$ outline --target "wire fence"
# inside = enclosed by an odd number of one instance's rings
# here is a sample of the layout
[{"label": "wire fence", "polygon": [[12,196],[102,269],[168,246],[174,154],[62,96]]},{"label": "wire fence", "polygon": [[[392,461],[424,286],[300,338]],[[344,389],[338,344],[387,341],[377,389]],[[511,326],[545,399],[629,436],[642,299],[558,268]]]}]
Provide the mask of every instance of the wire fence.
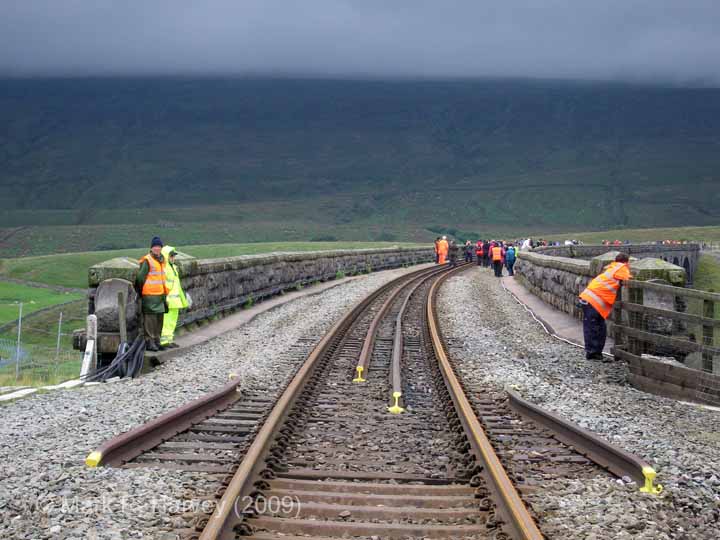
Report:
[{"label": "wire fence", "polygon": [[82,354],[72,349],[72,329],[84,326],[84,318],[76,315],[66,316],[64,311],[54,311],[41,313],[35,312],[25,316],[23,312],[23,304],[18,304],[18,319],[4,325],[0,338],[0,386],[23,384],[31,385],[56,383],[78,376]]}]

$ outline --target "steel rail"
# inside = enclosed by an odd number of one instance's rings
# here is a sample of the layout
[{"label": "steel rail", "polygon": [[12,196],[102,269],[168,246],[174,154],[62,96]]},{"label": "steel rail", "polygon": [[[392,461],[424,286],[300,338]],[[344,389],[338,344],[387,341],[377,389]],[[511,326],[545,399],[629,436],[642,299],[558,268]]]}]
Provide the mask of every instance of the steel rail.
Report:
[{"label": "steel rail", "polygon": [[390,404],[387,411],[394,414],[399,414],[405,411],[400,402],[402,395],[401,361],[403,354],[403,346],[402,319],[406,308],[411,297],[419,287],[423,284],[424,280],[418,280],[408,293],[404,301],[396,318],[393,342],[393,349],[391,363],[390,377],[391,389]]},{"label": "steel rail", "polygon": [[[404,286],[398,286],[389,296],[373,319],[367,332],[359,355],[359,359],[355,369],[355,377],[352,381],[359,383],[366,382],[369,369],[370,361],[372,355],[379,326],[400,293],[404,290]],[[438,272],[438,266],[423,270],[423,272],[415,278],[420,279],[434,274]],[[445,269],[445,267],[441,267],[441,271]]]},{"label": "steel rail", "polygon": [[144,424],[110,439],[89,454],[85,461],[87,466],[93,468],[99,466],[120,466],[156,446],[196,424],[207,419],[230,406],[241,398],[237,381],[231,381],[218,390],[208,394],[170,411]]},{"label": "steel rail", "polygon": [[526,400],[512,390],[506,390],[511,408],[521,415],[543,426],[551,431],[558,440],[570,446],[591,460],[619,477],[627,476],[641,486],[640,491],[657,494],[663,490],[661,485],[652,485],[657,474],[653,467],[639,457],[613,445],[594,434],[569,421]]},{"label": "steel rail", "polygon": [[490,489],[498,512],[502,519],[504,529],[516,540],[540,540],[544,538],[501,463],[464,392],[451,366],[444,347],[436,315],[436,297],[440,286],[448,277],[465,268],[460,267],[441,276],[433,283],[428,296],[426,315],[433,348],[445,383],[473,452],[480,462],[484,464],[482,474]]},{"label": "steel rail", "polygon": [[[402,373],[401,366],[404,349],[404,342],[402,330],[402,321],[407,307],[412,296],[415,292],[425,281],[421,276],[417,282],[409,291],[400,309],[395,321],[395,328],[393,340],[393,349],[391,362],[390,379],[390,386],[391,386],[388,412],[395,414],[401,414],[405,409],[401,406],[402,390]],[[442,273],[442,270],[436,273]],[[465,267],[465,264],[460,265]],[[447,271],[447,268],[442,269]]]},{"label": "steel rail", "polygon": [[276,403],[262,427],[254,439],[200,536],[200,540],[230,540],[236,537],[235,529],[243,523],[244,517],[237,507],[237,502],[254,491],[254,484],[259,478],[272,445],[289,415],[294,404],[302,392],[320,360],[330,351],[334,343],[339,342],[341,335],[380,295],[407,280],[427,272],[426,268],[413,273],[397,278],[374,292],[359,303],[330,329],[315,347]]}]

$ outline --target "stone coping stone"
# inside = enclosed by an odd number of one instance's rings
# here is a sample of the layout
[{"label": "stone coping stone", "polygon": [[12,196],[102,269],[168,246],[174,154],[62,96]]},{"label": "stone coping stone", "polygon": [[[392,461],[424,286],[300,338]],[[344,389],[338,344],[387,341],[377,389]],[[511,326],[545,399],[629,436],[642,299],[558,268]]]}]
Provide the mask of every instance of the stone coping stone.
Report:
[{"label": "stone coping stone", "polygon": [[[379,255],[393,253],[431,252],[431,248],[414,248],[397,246],[397,247],[338,250],[324,250],[301,252],[276,252],[264,254],[244,255],[232,257],[208,259],[196,259],[188,256],[179,260],[179,266],[182,274],[186,276],[236,270],[267,264],[288,263],[294,263],[325,258],[336,258]],[[121,257],[108,260],[90,267],[88,272],[89,286],[94,288],[106,279],[117,278],[133,282],[139,265],[137,260],[129,257]]]},{"label": "stone coping stone", "polygon": [[556,269],[580,275],[593,276],[591,268],[591,262],[587,260],[563,257],[552,256],[531,252],[520,252],[517,258],[525,260],[534,265]]}]

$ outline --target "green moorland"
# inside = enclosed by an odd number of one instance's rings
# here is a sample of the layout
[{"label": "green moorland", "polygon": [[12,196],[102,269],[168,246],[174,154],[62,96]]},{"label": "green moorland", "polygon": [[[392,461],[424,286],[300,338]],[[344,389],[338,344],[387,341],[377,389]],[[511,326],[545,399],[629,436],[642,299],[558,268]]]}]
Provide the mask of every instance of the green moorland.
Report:
[{"label": "green moorland", "polygon": [[23,303],[23,315],[27,316],[35,312],[60,304],[80,300],[85,296],[81,293],[59,292],[49,289],[33,287],[0,281],[0,327],[12,321],[18,320],[19,304]]},{"label": "green moorland", "polygon": [[488,237],[536,232],[714,225],[720,222],[720,152],[720,90],[603,83],[516,80],[414,81],[251,79],[107,78],[103,79],[11,79],[0,86],[0,257],[142,247],[155,232],[179,244],[321,240],[430,241],[437,230],[451,227]]},{"label": "green moorland", "polygon": [[696,270],[693,285],[697,289],[720,293],[720,259],[715,255],[710,255],[704,254],[700,256],[697,270]]}]

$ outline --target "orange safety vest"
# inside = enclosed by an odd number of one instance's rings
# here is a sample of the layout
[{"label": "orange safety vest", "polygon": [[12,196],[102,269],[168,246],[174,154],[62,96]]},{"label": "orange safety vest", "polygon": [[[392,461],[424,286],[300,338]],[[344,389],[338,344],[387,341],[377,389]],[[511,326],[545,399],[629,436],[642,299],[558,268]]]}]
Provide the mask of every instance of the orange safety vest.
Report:
[{"label": "orange safety vest", "polygon": [[494,261],[501,261],[502,259],[502,248],[498,247],[494,247],[491,249],[492,259]]},{"label": "orange safety vest", "polygon": [[628,264],[616,262],[609,265],[605,271],[592,280],[586,289],[580,294],[580,298],[584,300],[594,307],[603,318],[607,319],[610,315],[620,287],[620,281],[630,279],[631,277]]},{"label": "orange safety vest", "polygon": [[476,246],[476,254],[479,255],[483,255],[484,251],[483,253],[484,244],[480,243],[479,242]]},{"label": "orange safety vest", "polygon": [[149,265],[149,270],[142,288],[141,296],[155,296],[166,295],[170,292],[167,286],[164,269],[162,264],[149,254],[141,258],[138,263],[142,264],[146,260]]}]

